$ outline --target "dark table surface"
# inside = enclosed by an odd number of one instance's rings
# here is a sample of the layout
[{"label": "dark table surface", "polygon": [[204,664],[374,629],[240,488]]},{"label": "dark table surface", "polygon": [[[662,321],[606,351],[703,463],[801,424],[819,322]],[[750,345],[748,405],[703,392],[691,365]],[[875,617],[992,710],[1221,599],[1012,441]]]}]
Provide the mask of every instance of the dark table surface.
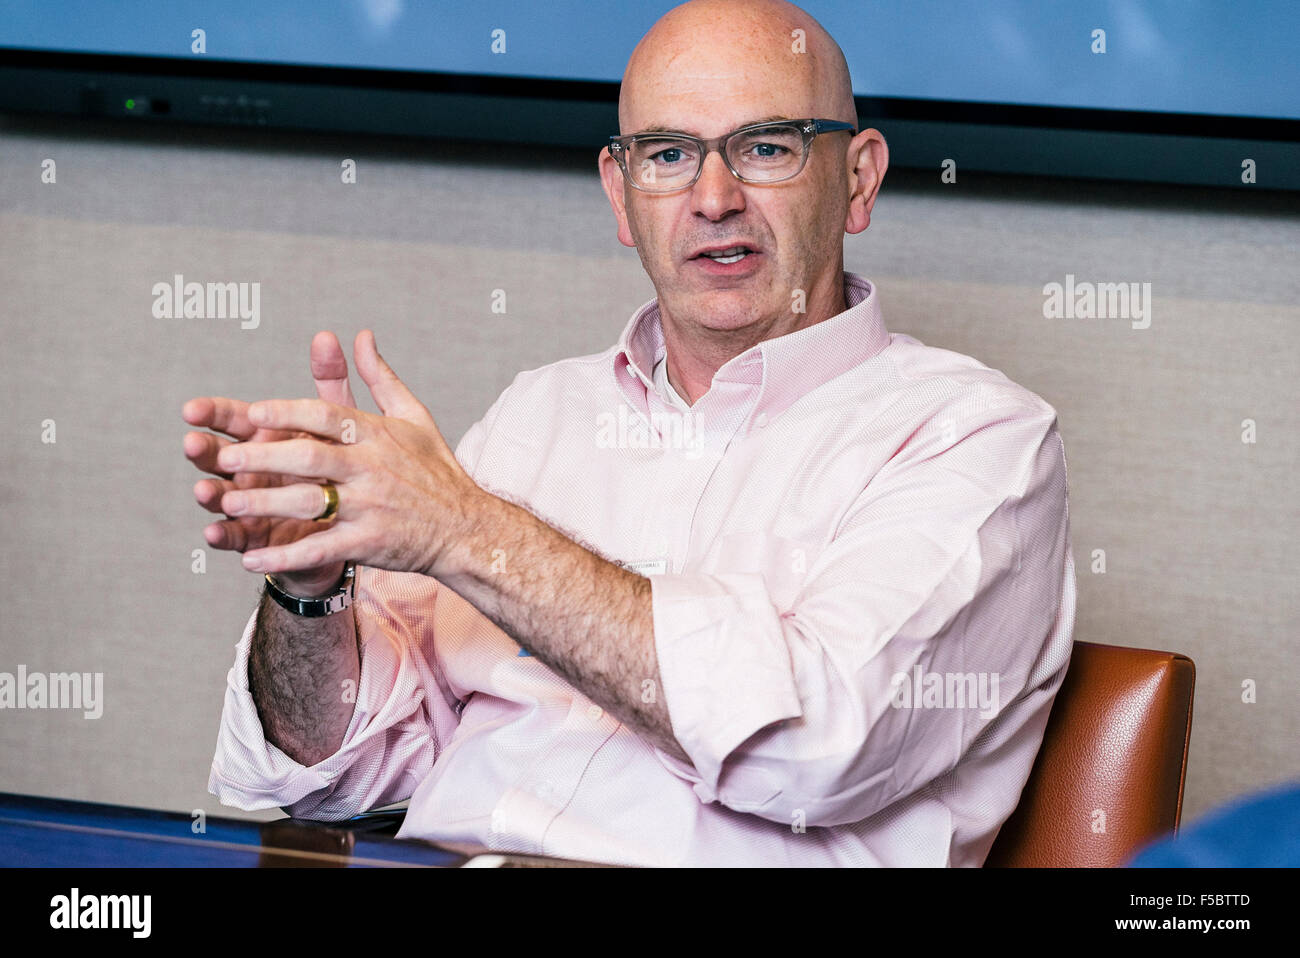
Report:
[{"label": "dark table surface", "polygon": [[88,802],[0,793],[0,867],[561,867],[587,864],[559,859],[494,853],[486,849],[394,838],[405,813],[403,809],[366,813],[345,822],[326,824],[287,819],[263,823],[208,816],[201,824],[189,814]]}]

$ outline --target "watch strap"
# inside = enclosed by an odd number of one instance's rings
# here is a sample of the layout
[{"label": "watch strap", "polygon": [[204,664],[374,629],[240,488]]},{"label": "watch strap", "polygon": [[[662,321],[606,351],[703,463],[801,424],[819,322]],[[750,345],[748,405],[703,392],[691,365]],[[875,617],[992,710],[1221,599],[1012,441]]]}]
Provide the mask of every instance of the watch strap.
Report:
[{"label": "watch strap", "polygon": [[283,608],[295,615],[306,617],[321,617],[342,611],[350,605],[355,594],[355,563],[349,561],[346,565],[339,587],[332,593],[326,596],[313,598],[305,598],[294,596],[286,592],[280,587],[269,573],[265,575],[267,593]]}]

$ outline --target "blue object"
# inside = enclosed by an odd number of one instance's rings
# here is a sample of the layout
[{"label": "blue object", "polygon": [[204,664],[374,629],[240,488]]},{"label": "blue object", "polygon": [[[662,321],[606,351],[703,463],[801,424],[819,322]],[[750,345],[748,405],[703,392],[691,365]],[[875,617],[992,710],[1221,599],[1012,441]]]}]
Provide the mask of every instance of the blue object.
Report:
[{"label": "blue object", "polygon": [[[1300,5],[1284,0],[1078,0],[1065,4],[1020,0],[971,3],[950,0],[805,0],[800,4],[836,38],[846,54],[856,95],[875,97],[1300,119],[1300,60],[1293,53],[1300,32]],[[588,0],[550,0],[542,5],[509,0],[444,0],[438,3],[402,3],[395,0],[227,0],[219,4],[194,0],[116,0],[6,0],[0,24],[0,47],[172,57],[616,82],[620,79],[632,49],[645,31],[679,0],[625,0],[597,5]],[[194,29],[204,29],[204,52],[194,51]],[[1102,53],[1094,31],[1105,32]]]},{"label": "blue object", "polygon": [[1150,845],[1135,857],[1129,866],[1143,868],[1184,867],[1300,867],[1300,782],[1292,782],[1237,799],[1204,817],[1175,836]]},{"label": "blue object", "polygon": [[427,841],[391,838],[371,826],[391,826],[401,820],[397,814],[381,812],[364,814],[343,823],[321,823],[284,819],[264,823],[207,816],[198,830],[193,814],[42,797],[0,793],[0,868],[29,867],[87,868],[109,867],[184,868],[282,867],[286,865],[327,865],[365,868],[404,865],[459,867],[467,856],[461,851],[443,848]]}]

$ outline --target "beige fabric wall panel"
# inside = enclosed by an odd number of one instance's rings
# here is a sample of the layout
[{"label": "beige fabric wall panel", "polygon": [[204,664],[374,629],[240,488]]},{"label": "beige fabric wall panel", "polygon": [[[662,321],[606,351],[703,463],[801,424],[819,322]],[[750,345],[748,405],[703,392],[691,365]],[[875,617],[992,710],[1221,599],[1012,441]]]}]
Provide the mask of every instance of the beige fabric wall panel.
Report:
[{"label": "beige fabric wall panel", "polygon": [[[4,384],[0,573],[8,588],[0,632],[0,671],[103,672],[103,714],[17,708],[0,712],[0,789],[231,815],[205,791],[227,671],[260,585],[230,554],[205,549],[205,572],[193,569],[207,515],[191,499],[198,473],[182,458],[180,405],[193,395],[310,396],[307,347],[317,329],[334,329],[348,347],[359,328],[375,328],[381,349],[455,442],[521,370],[608,347],[652,289],[635,252],[620,246],[595,171],[596,148],[583,153],[221,131],[140,131],[111,125],[0,119],[0,376]],[[1185,817],[1240,793],[1300,774],[1298,695],[1297,400],[1300,360],[1300,199],[1281,195],[965,176],[945,187],[936,176],[890,171],[869,232],[846,240],[846,267],[877,282],[889,328],[978,358],[1041,394],[1059,410],[1070,472],[1073,536],[1079,579],[1077,639],[1176,650],[1196,660],[1198,679]],[[1128,319],[1046,319],[1043,285],[1075,281],[1151,283],[1151,326],[1136,330]],[[188,281],[260,283],[260,320],[155,318],[153,286],[179,274]],[[357,159],[357,184],[340,183],[342,159]],[[56,183],[41,183],[43,160],[56,160]],[[1244,420],[1254,420],[1255,442],[1242,442]],[[506,312],[493,312],[495,290],[504,290]],[[364,408],[375,407],[354,375]]]}]

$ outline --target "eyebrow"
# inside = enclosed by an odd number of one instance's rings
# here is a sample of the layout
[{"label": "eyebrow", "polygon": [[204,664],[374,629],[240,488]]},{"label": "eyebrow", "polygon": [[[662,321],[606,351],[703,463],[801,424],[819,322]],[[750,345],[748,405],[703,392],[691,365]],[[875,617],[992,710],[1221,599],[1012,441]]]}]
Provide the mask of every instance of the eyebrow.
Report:
[{"label": "eyebrow", "polygon": [[[637,132],[640,133],[651,133],[674,134],[689,136],[697,136],[699,135],[685,130],[670,127],[666,124],[654,124]],[[793,118],[782,115],[770,115],[743,123],[738,129],[762,123],[781,121],[789,121]]]}]

